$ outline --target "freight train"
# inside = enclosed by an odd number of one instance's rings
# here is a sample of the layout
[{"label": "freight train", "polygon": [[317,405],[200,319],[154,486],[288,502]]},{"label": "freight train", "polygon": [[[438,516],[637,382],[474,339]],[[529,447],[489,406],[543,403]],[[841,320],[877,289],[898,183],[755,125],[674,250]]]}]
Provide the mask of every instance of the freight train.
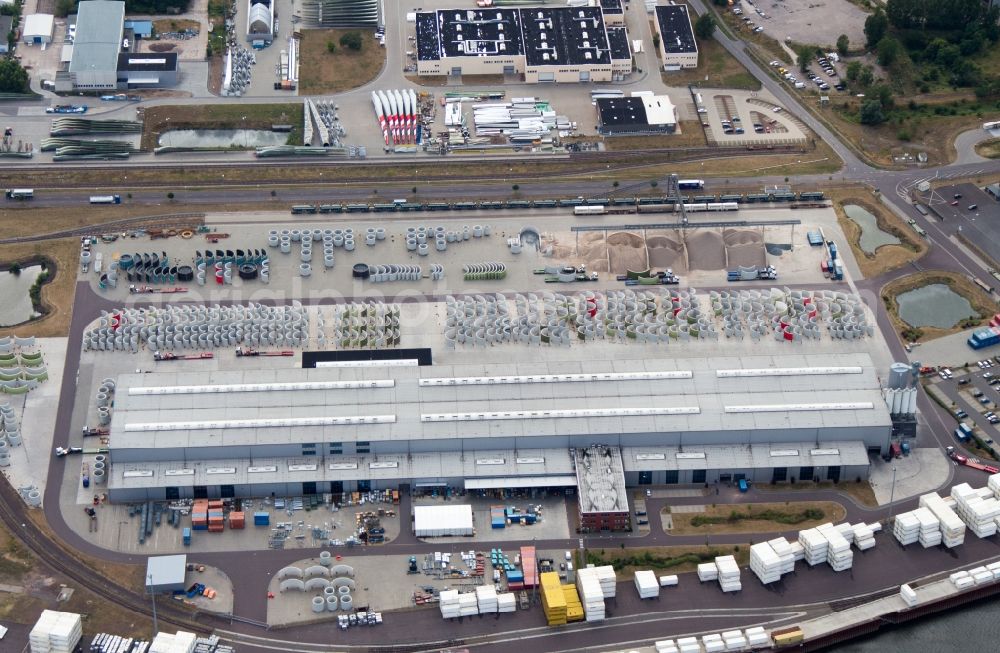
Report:
[{"label": "freight train", "polygon": [[291,207],[291,214],[412,212],[423,211],[455,211],[566,208],[591,207],[590,211],[573,213],[577,215],[599,215],[623,213],[677,212],[676,204],[680,198],[688,212],[737,210],[741,204],[803,202],[808,206],[825,201],[825,194],[820,191],[796,193],[780,193],[699,195],[675,197],[641,197],[587,198],[485,201],[427,202],[423,203],[399,201],[388,203],[348,203],[302,204]]}]

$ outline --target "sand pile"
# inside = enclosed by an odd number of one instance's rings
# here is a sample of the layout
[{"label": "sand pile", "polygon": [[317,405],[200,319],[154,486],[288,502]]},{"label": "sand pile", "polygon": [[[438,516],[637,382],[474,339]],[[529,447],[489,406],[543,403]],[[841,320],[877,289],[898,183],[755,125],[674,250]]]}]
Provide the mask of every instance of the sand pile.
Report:
[{"label": "sand pile", "polygon": [[608,259],[607,261],[608,248],[604,238],[603,232],[586,232],[579,236],[579,247],[576,258],[578,262],[586,265],[589,271],[598,272],[608,272]]},{"label": "sand pile", "polygon": [[757,231],[745,229],[725,229],[723,233],[723,240],[725,244],[729,268],[740,266],[748,267],[755,266],[762,267],[766,265],[766,252],[762,237]]},{"label": "sand pile", "polygon": [[724,242],[721,234],[714,230],[690,230],[687,240],[689,267],[693,270],[720,270],[725,268],[726,263]]},{"label": "sand pile", "polygon": [[608,236],[608,254],[610,261],[610,268],[609,272],[617,275],[624,274],[628,271],[644,271],[648,268],[645,244],[641,236],[627,232],[617,232]]},{"label": "sand pile", "polygon": [[[647,236],[646,241],[651,269],[660,270],[669,268],[676,272],[687,272],[687,267],[684,254],[684,246],[678,237],[664,235]],[[677,232],[670,232],[675,236],[677,236]]]}]

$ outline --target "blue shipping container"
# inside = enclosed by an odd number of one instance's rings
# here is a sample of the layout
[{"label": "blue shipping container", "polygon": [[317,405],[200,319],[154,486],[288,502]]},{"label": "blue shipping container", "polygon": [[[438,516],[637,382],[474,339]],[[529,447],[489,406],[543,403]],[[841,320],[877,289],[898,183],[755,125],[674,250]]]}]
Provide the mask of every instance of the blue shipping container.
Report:
[{"label": "blue shipping container", "polygon": [[182,532],[183,541],[183,545],[188,546],[191,544],[191,528],[184,528]]},{"label": "blue shipping container", "polygon": [[265,512],[255,512],[254,515],[254,526],[269,526],[269,513]]}]

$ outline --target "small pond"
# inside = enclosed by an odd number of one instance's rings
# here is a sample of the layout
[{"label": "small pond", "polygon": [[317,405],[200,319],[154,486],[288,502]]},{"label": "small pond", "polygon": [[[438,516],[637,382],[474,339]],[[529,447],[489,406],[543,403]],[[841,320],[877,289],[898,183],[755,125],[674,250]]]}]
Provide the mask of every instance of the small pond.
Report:
[{"label": "small pond", "polygon": [[879,247],[884,245],[897,244],[901,242],[896,236],[884,231],[878,227],[876,217],[864,208],[858,205],[846,204],[843,208],[847,216],[861,227],[860,246],[863,251],[869,254],[874,254]]},{"label": "small pond", "polygon": [[945,329],[952,327],[963,319],[974,315],[975,311],[967,299],[953,291],[946,284],[931,284],[897,295],[896,299],[898,303],[900,318],[908,324],[915,327],[933,327]]},{"label": "small pond", "polygon": [[29,294],[29,290],[43,270],[39,264],[22,268],[20,274],[16,275],[6,271],[0,272],[0,305],[3,309],[0,313],[0,326],[10,326],[27,321],[40,316],[34,310]]},{"label": "small pond", "polygon": [[181,129],[167,132],[160,135],[158,142],[158,146],[183,147],[210,147],[214,148],[245,147],[249,148],[256,147],[287,144],[289,134],[285,132],[276,132],[268,130],[240,129]]}]

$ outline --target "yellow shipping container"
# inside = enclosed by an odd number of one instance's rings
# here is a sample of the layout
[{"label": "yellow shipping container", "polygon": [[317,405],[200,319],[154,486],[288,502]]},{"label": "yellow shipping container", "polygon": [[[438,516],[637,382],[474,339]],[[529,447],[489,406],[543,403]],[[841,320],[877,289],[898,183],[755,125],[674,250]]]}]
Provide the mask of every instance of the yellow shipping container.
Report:
[{"label": "yellow shipping container", "polygon": [[795,629],[790,628],[771,632],[772,638],[776,646],[783,646],[801,643],[804,639],[802,630],[796,627]]},{"label": "yellow shipping container", "polygon": [[540,583],[543,609],[549,626],[563,625],[567,624],[567,605],[566,596],[560,583],[557,572],[547,572],[540,575]]}]

